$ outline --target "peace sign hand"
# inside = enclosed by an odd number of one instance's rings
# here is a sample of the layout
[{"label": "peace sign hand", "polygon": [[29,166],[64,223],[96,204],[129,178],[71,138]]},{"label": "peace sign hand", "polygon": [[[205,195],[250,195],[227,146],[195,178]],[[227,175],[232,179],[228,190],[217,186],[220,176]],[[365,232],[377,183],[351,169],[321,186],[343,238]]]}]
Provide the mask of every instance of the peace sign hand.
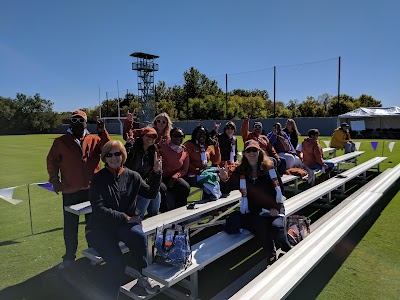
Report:
[{"label": "peace sign hand", "polygon": [[162,170],[162,157],[158,154],[157,150],[154,155],[154,165],[153,169],[155,173],[160,173]]},{"label": "peace sign hand", "polygon": [[223,167],[219,167],[218,165],[219,175],[220,179],[224,181],[228,180],[228,168],[227,163],[226,161]]}]

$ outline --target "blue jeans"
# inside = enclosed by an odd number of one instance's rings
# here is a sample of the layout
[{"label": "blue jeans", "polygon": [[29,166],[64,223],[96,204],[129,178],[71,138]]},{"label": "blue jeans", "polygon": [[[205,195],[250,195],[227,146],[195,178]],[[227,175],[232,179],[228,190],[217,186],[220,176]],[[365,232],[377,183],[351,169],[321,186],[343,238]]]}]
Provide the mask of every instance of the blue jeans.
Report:
[{"label": "blue jeans", "polygon": [[123,241],[130,250],[129,255],[131,255],[133,268],[142,273],[142,269],[148,266],[147,257],[147,239],[142,229],[142,226],[135,223],[127,223],[115,228],[106,229],[100,228],[90,231],[85,235],[88,242],[103,258],[106,263],[106,273],[100,286],[101,286],[105,294],[101,299],[117,299],[121,282],[125,273],[126,263],[123,255],[118,244],[119,241]]},{"label": "blue jeans", "polygon": [[157,215],[158,212],[160,207],[161,199],[161,195],[159,191],[155,199],[148,199],[143,197],[139,195],[137,197],[137,202],[136,206],[137,208],[141,213],[141,218],[144,219],[144,217],[147,210],[147,217],[151,217]]},{"label": "blue jeans", "polygon": [[[315,170],[322,170],[323,167],[321,166],[322,165],[316,164],[312,166],[309,166],[310,169]],[[328,164],[328,168],[333,169],[334,167],[334,163],[329,162],[325,161],[324,162],[327,166]]]}]

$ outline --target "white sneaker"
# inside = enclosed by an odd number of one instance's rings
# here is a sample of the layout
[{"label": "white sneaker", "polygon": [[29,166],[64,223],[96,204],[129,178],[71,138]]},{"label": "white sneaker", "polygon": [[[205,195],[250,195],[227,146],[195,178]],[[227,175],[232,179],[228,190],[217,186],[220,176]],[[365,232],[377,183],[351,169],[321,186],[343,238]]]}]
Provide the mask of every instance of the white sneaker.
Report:
[{"label": "white sneaker", "polygon": [[157,283],[157,282],[150,278],[144,276],[140,276],[137,281],[137,284],[145,289],[148,294],[153,295],[157,293],[160,289],[160,287]]}]

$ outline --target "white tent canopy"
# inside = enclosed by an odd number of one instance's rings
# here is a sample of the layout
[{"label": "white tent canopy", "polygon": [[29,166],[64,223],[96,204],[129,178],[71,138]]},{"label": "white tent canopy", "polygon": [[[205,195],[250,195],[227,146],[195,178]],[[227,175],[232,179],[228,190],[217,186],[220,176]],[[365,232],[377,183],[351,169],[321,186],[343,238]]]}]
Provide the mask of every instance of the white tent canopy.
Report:
[{"label": "white tent canopy", "polygon": [[382,108],[384,107],[372,108],[359,108],[345,114],[339,115],[340,122],[346,122],[350,124],[360,124],[356,121],[365,121],[365,129],[372,129],[374,130],[379,128],[382,129],[400,129],[400,107],[394,106],[395,107],[390,107]]}]

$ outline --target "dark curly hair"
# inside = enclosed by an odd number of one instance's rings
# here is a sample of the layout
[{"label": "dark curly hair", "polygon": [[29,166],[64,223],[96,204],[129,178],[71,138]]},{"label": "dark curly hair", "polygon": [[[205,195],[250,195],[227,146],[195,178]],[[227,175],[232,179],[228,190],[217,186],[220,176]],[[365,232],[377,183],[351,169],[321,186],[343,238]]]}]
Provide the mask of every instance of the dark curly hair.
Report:
[{"label": "dark curly hair", "polygon": [[191,137],[191,142],[195,143],[196,145],[196,139],[198,132],[202,129],[204,129],[206,134],[205,144],[208,146],[214,144],[213,140],[212,140],[209,132],[206,127],[202,125],[198,125],[193,131]]}]

